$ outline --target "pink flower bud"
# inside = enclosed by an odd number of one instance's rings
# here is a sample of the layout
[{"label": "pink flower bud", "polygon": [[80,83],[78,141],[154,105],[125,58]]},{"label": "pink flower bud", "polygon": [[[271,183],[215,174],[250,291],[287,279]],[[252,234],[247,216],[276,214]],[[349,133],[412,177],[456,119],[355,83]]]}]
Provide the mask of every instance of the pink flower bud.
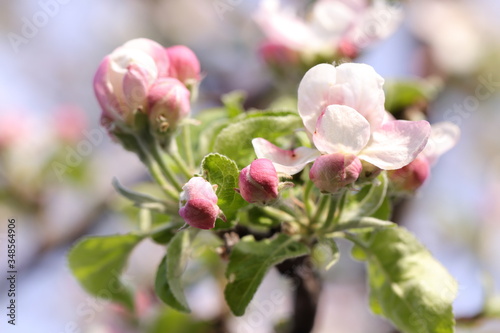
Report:
[{"label": "pink flower bud", "polygon": [[407,165],[401,168],[396,170],[392,170],[388,171],[388,176],[394,186],[395,189],[400,191],[413,192],[419,188],[426,180],[429,176],[430,172],[430,164],[425,156],[419,155],[417,158]]},{"label": "pink flower bud", "polygon": [[183,190],[180,195],[180,204],[179,215],[184,219],[186,223],[193,227],[201,229],[210,229],[214,228],[217,217],[224,219],[223,215],[217,204],[218,199],[213,187],[210,183],[201,177],[192,177],[182,188]]},{"label": "pink flower bud", "polygon": [[322,192],[333,193],[357,180],[362,169],[361,161],[354,155],[349,154],[347,155],[340,153],[335,153],[333,154],[323,155],[316,159],[310,170],[309,176],[311,180]]},{"label": "pink flower bud", "polygon": [[268,65],[286,67],[290,65],[294,65],[298,64],[300,60],[299,53],[294,50],[289,48],[282,44],[268,41],[262,44],[259,49],[259,54]]},{"label": "pink flower bud", "polygon": [[241,195],[247,202],[252,203],[269,204],[276,200],[278,196],[279,179],[275,168],[272,162],[268,159],[262,158],[254,161],[240,172],[239,179],[239,192]]},{"label": "pink flower bud", "polygon": [[138,110],[145,111],[147,100],[147,93],[151,85],[158,79],[163,77],[167,77],[169,65],[169,60],[163,47],[157,43],[147,39],[136,39],[128,42],[114,51],[103,59],[94,78],[94,90],[103,112],[102,116],[103,122],[118,120],[122,120],[129,124],[133,123],[133,114]]},{"label": "pink flower bud", "polygon": [[352,59],[356,58],[359,54],[359,48],[351,40],[344,38],[339,43],[338,48],[338,52],[340,56],[345,57]]},{"label": "pink flower bud", "polygon": [[176,78],[183,83],[187,85],[190,85],[200,80],[200,65],[199,61],[194,52],[185,46],[177,45],[178,46],[173,46],[166,49],[170,64],[169,73],[170,77]]},{"label": "pink flower bud", "polygon": [[179,80],[172,78],[165,79],[161,79],[155,82],[150,89],[147,97],[148,99],[148,110],[150,122],[153,128],[160,132],[165,132],[176,128],[179,121],[187,116],[190,111],[190,92]]}]

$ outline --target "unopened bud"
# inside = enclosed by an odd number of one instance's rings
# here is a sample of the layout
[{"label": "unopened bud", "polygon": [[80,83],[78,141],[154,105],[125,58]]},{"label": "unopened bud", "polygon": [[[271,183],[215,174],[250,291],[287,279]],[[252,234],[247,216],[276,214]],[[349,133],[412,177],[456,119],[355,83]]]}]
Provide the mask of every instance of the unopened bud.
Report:
[{"label": "unopened bud", "polygon": [[102,110],[102,123],[120,121],[132,127],[134,120],[134,113],[139,110],[145,111],[147,101],[146,97],[150,86],[159,78],[166,77],[169,65],[168,58],[164,49],[159,43],[146,39],[134,39],[119,47],[103,59],[94,78],[94,90]]},{"label": "unopened bud", "polygon": [[388,171],[388,176],[394,187],[397,191],[413,192],[419,188],[426,180],[430,173],[430,166],[428,160],[423,156],[418,156],[417,158],[407,165],[402,168],[396,170],[392,170]]},{"label": "unopened bud", "polygon": [[262,158],[254,161],[240,172],[239,179],[239,192],[246,201],[250,203],[259,203],[264,205],[272,203],[277,199],[278,195],[279,179],[275,168],[273,164],[270,160]]},{"label": "unopened bud", "polygon": [[188,115],[190,111],[190,93],[184,85],[179,80],[172,78],[157,80],[154,85],[150,88],[148,95],[148,110],[150,123],[157,133],[164,133],[175,129],[180,121]]},{"label": "unopened bud", "polygon": [[291,65],[295,65],[299,63],[300,57],[298,52],[289,48],[282,44],[274,42],[269,41],[262,44],[259,49],[259,54],[268,65],[274,66],[287,67]]},{"label": "unopened bud", "polygon": [[170,77],[176,78],[183,83],[188,86],[190,86],[196,83],[200,80],[200,64],[198,59],[192,50],[185,46],[177,45],[178,46],[173,46],[166,49],[170,64],[169,73]]},{"label": "unopened bud", "polygon": [[326,193],[335,193],[340,189],[352,183],[357,180],[362,169],[361,161],[354,155],[347,155],[339,153],[335,153],[333,154],[323,155],[316,159],[310,170],[309,177],[320,191]]},{"label": "unopened bud", "polygon": [[184,219],[186,223],[193,227],[201,229],[211,229],[215,227],[215,220],[219,217],[225,220],[225,218],[217,204],[218,199],[213,187],[208,181],[201,177],[192,177],[182,188],[183,190],[180,195],[180,204],[179,215]]}]

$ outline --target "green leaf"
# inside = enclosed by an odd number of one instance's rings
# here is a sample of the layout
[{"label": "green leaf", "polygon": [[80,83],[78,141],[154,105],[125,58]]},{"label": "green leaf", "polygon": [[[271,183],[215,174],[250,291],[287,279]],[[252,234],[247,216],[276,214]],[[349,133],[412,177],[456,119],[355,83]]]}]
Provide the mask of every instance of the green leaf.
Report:
[{"label": "green leaf", "polygon": [[438,82],[434,82],[430,80],[409,80],[401,81],[389,80],[384,84],[385,96],[386,96],[385,103],[386,110],[392,113],[396,113],[422,102],[424,103],[434,98],[441,88],[441,86]]},{"label": "green leaf", "polygon": [[309,253],[308,247],[287,235],[281,234],[273,239],[266,239],[258,242],[251,236],[247,236],[241,239],[232,250],[229,261],[226,273],[229,282],[226,287],[224,292],[227,303],[234,314],[240,316],[244,314],[246,308],[249,304],[268,270],[275,265],[280,263],[287,259],[302,256]]},{"label": "green leaf", "polygon": [[277,139],[286,135],[292,134],[294,130],[303,126],[301,118],[294,114],[283,112],[278,113],[270,112],[262,112],[248,115],[243,119],[235,123],[229,125],[220,132],[215,141],[214,150],[217,152],[227,156],[235,161],[240,169],[251,163],[255,157],[254,151],[251,142],[253,138],[261,137],[275,143]]},{"label": "green leaf", "polygon": [[129,292],[120,280],[119,277],[125,267],[128,256],[133,249],[143,238],[143,236],[131,234],[121,235],[91,237],[83,239],[72,248],[68,254],[69,267],[82,286],[92,295],[121,303],[133,310],[133,299]]},{"label": "green leaf", "polygon": [[[196,120],[200,122],[195,126],[191,126],[191,140],[193,147],[193,152],[197,163],[201,161],[205,155],[213,151],[213,146],[216,137],[221,130],[228,124],[229,120],[226,109],[222,107],[219,108],[207,109],[197,115]],[[178,145],[182,146],[180,141],[183,136],[178,136]]]},{"label": "green leaf", "polygon": [[159,228],[154,230],[151,235],[152,240],[158,244],[167,245],[178,232],[178,230],[185,224],[181,222],[170,222],[172,223],[168,223],[163,226]]},{"label": "green leaf", "polygon": [[159,266],[156,274],[155,283],[155,291],[158,297],[166,304],[179,311],[184,312],[190,311],[180,304],[174,296],[170,287],[167,280],[167,266],[166,262],[168,258],[165,256],[162,260]]},{"label": "green leaf", "polygon": [[126,198],[133,202],[136,206],[149,209],[154,211],[163,212],[167,211],[167,204],[163,201],[150,195],[131,190],[126,188],[122,186],[116,178],[113,177],[112,184],[116,191]]},{"label": "green leaf", "polygon": [[377,210],[372,215],[371,213],[371,217],[376,218],[382,220],[390,220],[392,216],[392,206],[391,201],[389,196],[386,196],[383,202]]},{"label": "green leaf", "polygon": [[364,258],[367,262],[370,289],[370,304],[373,312],[391,320],[395,326],[405,333],[449,333],[454,332],[454,317],[452,311],[452,304],[457,292],[457,283],[446,270],[412,234],[405,229],[396,227],[396,228],[381,229],[364,235],[348,236],[357,246],[355,253],[357,257],[363,259],[359,252],[364,252]]},{"label": "green leaf", "polygon": [[325,270],[329,270],[332,266],[336,264],[340,258],[340,253],[336,243],[333,239],[323,238],[314,246],[312,253],[312,259],[314,264],[319,268]]},{"label": "green leaf", "polygon": [[268,215],[263,207],[259,207],[251,205],[247,209],[243,209],[239,211],[238,216],[238,224],[245,225],[251,227],[259,227],[268,228],[280,226],[283,220],[276,217]]},{"label": "green leaf", "polygon": [[176,309],[180,311],[189,312],[190,310],[185,297],[182,285],[181,277],[185,270],[191,251],[191,245],[192,241],[197,234],[199,229],[189,228],[176,234],[171,241],[168,247],[166,263],[166,276],[168,285],[173,296],[179,305]]},{"label": "green leaf", "polygon": [[152,318],[148,318],[147,323],[150,323],[145,331],[143,327],[140,332],[149,333],[202,333],[213,332],[214,323],[202,321],[190,315],[173,310],[169,308],[155,309],[156,310],[164,310]]},{"label": "green leaf", "polygon": [[[235,191],[238,185],[239,170],[235,162],[225,156],[216,153],[214,154],[209,154],[203,159],[201,167],[204,175],[210,183],[218,185],[216,192],[218,199],[218,205],[225,215],[228,221],[232,221],[236,218],[238,210],[247,204],[240,194]],[[218,222],[216,227],[231,227],[226,223],[222,224]]]},{"label": "green leaf", "polygon": [[[387,192],[388,184],[386,172],[382,172],[371,184],[367,185],[368,190],[365,196],[364,194],[365,188],[357,195],[348,195],[346,202],[349,203],[347,207],[345,207],[342,215],[340,218],[340,224],[362,217],[370,216],[375,213],[384,202]],[[362,194],[363,198],[357,198]]]}]

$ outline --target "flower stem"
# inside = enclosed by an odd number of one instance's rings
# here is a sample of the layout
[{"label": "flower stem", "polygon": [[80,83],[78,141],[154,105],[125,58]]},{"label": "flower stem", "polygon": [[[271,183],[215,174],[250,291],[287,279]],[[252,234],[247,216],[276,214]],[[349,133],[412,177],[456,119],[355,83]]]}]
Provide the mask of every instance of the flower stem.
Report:
[{"label": "flower stem", "polygon": [[347,189],[343,189],[342,191],[338,205],[337,213],[333,221],[333,225],[337,225],[339,222],[344,208],[347,195],[348,192]]},{"label": "flower stem", "polygon": [[149,171],[154,180],[158,183],[166,195],[172,199],[176,201],[180,200],[179,199],[179,195],[177,191],[170,185],[163,175],[157,163],[153,162],[155,161],[147,160],[149,161],[145,161]]},{"label": "flower stem", "polygon": [[161,171],[166,178],[167,178],[177,191],[182,191],[182,187],[179,181],[169,168],[168,168],[159,152],[158,148],[156,144],[154,144],[151,148],[151,152],[154,159],[157,163]]},{"label": "flower stem", "polygon": [[190,169],[194,169],[194,161],[192,149],[190,128],[191,124],[186,124],[183,128],[182,130],[183,134],[183,143],[184,151],[186,155],[187,164]]},{"label": "flower stem", "polygon": [[189,180],[193,175],[193,171],[189,171],[195,168],[189,164],[189,161],[187,166],[185,161],[179,153],[178,148],[177,142],[174,138],[174,140],[172,140],[169,152],[169,155],[172,159],[177,165],[180,169],[180,170]]},{"label": "flower stem", "polygon": [[[141,137],[134,135],[141,153],[143,156],[142,161],[147,167],[150,173],[153,178],[160,186],[165,194],[173,200],[178,201],[179,199],[179,193],[181,189],[175,186],[176,182],[175,178],[167,168],[163,164],[163,168],[162,167],[163,161],[159,155],[157,148],[156,143],[151,145],[147,145]],[[168,178],[174,186],[171,185],[167,180]],[[169,173],[172,178],[172,180],[168,175]],[[167,170],[166,174],[163,169]],[[167,178],[166,180],[165,175]]]},{"label": "flower stem", "polygon": [[327,195],[322,195],[320,201],[319,206],[318,206],[315,214],[311,222],[313,225],[317,223],[323,213],[325,208],[329,201],[329,196]]},{"label": "flower stem", "polygon": [[265,207],[261,207],[261,209],[267,216],[283,222],[290,222],[295,221],[295,217],[292,215],[282,210],[273,207],[267,206]]},{"label": "flower stem", "polygon": [[151,211],[150,210],[145,208],[141,208],[139,212],[140,230],[143,232],[147,232],[151,229],[152,221]]},{"label": "flower stem", "polygon": [[339,202],[339,198],[333,195],[330,197],[330,201],[328,213],[327,217],[322,227],[322,229],[327,230],[330,228],[333,223],[336,211],[337,211],[338,206]]},{"label": "flower stem", "polygon": [[312,214],[312,210],[311,203],[309,199],[310,194],[312,190],[313,184],[313,182],[309,180],[308,179],[304,192],[304,202],[306,213],[308,219],[311,220]]}]

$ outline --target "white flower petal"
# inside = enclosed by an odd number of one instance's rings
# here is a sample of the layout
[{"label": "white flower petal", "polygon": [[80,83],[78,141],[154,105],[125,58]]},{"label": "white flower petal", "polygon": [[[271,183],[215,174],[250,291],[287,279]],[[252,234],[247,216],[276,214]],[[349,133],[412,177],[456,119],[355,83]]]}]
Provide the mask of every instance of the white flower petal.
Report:
[{"label": "white flower petal", "polygon": [[310,133],[314,132],[318,118],[327,106],[333,104],[340,104],[338,103],[330,103],[328,96],[331,88],[336,82],[336,69],[333,65],[327,64],[319,64],[308,70],[301,81],[298,90],[298,110],[301,117],[306,128]]},{"label": "white flower petal", "polygon": [[374,132],[367,146],[358,157],[384,170],[391,170],[398,169],[408,164],[416,158],[426,145],[430,132],[430,124],[426,121],[411,121],[397,120],[383,124],[378,130]]},{"label": "white flower petal", "polygon": [[330,105],[320,117],[317,123],[316,130],[313,135],[313,140],[316,147],[322,152],[330,154],[335,153],[345,153],[357,155],[366,145],[370,138],[370,125],[366,119],[355,110],[347,106],[341,105]]},{"label": "white flower petal", "polygon": [[314,132],[317,120],[328,105],[343,105],[348,106],[354,109],[367,119],[373,129],[378,128],[382,123],[386,113],[384,105],[385,99],[383,87],[384,79],[370,66],[365,64],[349,63],[345,63],[337,67],[327,64],[320,64],[310,69],[304,76],[299,86],[298,93],[298,110],[306,128],[310,133]]},{"label": "white flower petal", "polygon": [[345,63],[337,66],[337,83],[334,91],[331,92],[331,104],[339,104],[349,106],[357,111],[368,120],[373,129],[380,126],[385,116],[385,94],[383,89],[384,79],[370,66],[365,64],[349,63]]},{"label": "white flower petal", "polygon": [[432,124],[431,129],[431,133],[427,144],[422,153],[427,159],[431,165],[435,163],[440,156],[455,146],[459,139],[460,135],[460,131],[459,127],[454,124],[450,122],[439,122],[441,123]]},{"label": "white flower petal", "polygon": [[314,149],[304,147],[300,147],[293,150],[285,150],[278,147],[263,138],[256,138],[251,141],[258,158],[265,158],[271,160],[277,172],[285,173],[291,175],[298,173],[309,163],[313,161],[320,156],[320,152]]}]

